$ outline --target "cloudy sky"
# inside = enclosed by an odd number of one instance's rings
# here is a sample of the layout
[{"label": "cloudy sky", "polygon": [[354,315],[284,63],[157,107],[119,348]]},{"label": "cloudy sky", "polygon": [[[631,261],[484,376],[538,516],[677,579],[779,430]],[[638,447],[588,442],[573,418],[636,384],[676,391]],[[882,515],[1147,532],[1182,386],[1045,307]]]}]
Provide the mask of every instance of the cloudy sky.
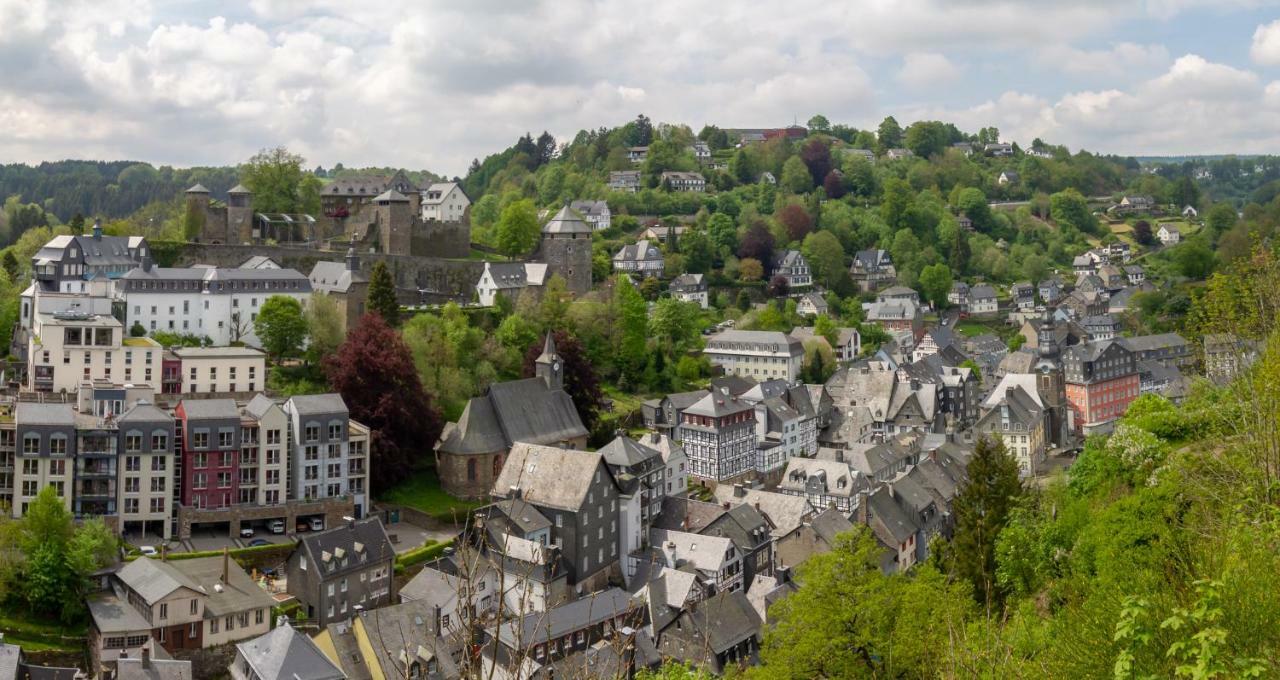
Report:
[{"label": "cloudy sky", "polygon": [[1280,3],[1255,0],[791,0],[787,3],[590,0],[252,0],[243,3],[182,0],[0,0],[0,162],[53,160],[65,158],[134,159],[178,165],[234,164],[262,147],[285,144],[315,164],[388,165],[462,174],[472,158],[502,149],[523,132],[547,129],[563,140],[581,128],[620,124],[642,112],[657,121],[748,127],[780,126],[821,112],[834,121],[870,128],[889,113],[904,123],[924,117],[953,121],[966,131],[995,124],[1007,141],[1028,142],[1036,136],[1072,147],[1127,154],[1280,153]]}]

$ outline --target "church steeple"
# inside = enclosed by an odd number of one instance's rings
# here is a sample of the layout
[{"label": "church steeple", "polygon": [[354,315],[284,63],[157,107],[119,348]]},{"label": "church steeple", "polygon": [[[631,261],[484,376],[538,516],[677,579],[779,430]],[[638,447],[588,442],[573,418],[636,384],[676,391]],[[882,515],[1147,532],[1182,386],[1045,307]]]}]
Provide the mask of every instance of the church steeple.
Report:
[{"label": "church steeple", "polygon": [[557,352],[552,333],[548,332],[545,338],[544,349],[535,362],[535,375],[544,379],[549,389],[554,390],[563,389],[563,364]]}]

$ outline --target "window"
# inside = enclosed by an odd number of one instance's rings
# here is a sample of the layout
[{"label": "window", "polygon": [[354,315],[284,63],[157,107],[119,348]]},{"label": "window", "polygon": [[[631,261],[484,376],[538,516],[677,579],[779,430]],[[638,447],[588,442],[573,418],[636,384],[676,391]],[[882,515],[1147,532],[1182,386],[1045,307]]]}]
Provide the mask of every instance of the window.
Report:
[{"label": "window", "polygon": [[330,424],[328,430],[328,436],[330,440],[336,440],[341,438],[342,425],[338,424]]},{"label": "window", "polygon": [[[193,436],[193,447],[198,448],[208,448],[209,436],[209,431],[196,431]],[[194,392],[194,385],[193,390]]]},{"label": "window", "polygon": [[159,606],[159,618],[162,620],[167,619],[168,607],[168,603],[161,603]]},{"label": "window", "polygon": [[319,438],[319,433],[320,429],[318,425],[308,424],[305,428],[305,441],[310,442],[316,442]]},{"label": "window", "polygon": [[215,618],[210,620],[210,630],[211,634],[217,634],[219,631],[219,620]]},{"label": "window", "polygon": [[23,446],[23,454],[34,455],[39,454],[40,446],[40,435],[33,433],[28,433],[24,435]]},{"label": "window", "polygon": [[192,622],[189,626],[189,630],[188,637],[191,639],[196,639],[198,635],[199,630],[198,629],[199,624],[196,622]]},{"label": "window", "polygon": [[197,598],[190,601],[190,614],[194,615],[198,614],[198,607],[199,607]]},{"label": "window", "polygon": [[50,455],[66,455],[67,451],[67,443],[68,439],[65,435],[55,434],[50,439]]}]

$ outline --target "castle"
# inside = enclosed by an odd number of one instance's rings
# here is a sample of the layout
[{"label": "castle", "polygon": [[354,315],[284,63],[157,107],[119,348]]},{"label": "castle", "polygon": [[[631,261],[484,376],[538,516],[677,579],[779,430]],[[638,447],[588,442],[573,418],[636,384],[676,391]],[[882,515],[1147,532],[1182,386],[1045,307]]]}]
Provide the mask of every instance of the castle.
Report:
[{"label": "castle", "polygon": [[187,221],[198,225],[192,241],[210,244],[258,244],[270,242],[326,249],[336,243],[365,252],[447,258],[466,258],[470,252],[470,220],[469,201],[457,186],[452,187],[450,213],[423,209],[423,192],[401,171],[390,177],[380,176],[339,179],[325,186],[321,193],[322,215],[265,213],[254,210],[252,191],[240,184],[229,190],[225,204],[213,202],[208,189],[198,183],[186,191]]}]

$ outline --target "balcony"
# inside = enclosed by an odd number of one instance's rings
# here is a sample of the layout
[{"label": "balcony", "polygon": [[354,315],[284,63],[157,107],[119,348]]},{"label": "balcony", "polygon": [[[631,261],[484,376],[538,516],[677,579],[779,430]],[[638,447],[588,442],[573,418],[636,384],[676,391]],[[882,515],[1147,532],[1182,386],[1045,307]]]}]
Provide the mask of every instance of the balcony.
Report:
[{"label": "balcony", "polygon": [[116,496],[116,485],[114,480],[100,479],[90,480],[86,479],[79,481],[76,495],[77,499],[111,499],[113,503]]},{"label": "balcony", "polygon": [[82,459],[77,459],[76,470],[76,476],[81,478],[94,477],[105,477],[114,478],[116,475],[116,467],[114,458],[98,459]]}]

